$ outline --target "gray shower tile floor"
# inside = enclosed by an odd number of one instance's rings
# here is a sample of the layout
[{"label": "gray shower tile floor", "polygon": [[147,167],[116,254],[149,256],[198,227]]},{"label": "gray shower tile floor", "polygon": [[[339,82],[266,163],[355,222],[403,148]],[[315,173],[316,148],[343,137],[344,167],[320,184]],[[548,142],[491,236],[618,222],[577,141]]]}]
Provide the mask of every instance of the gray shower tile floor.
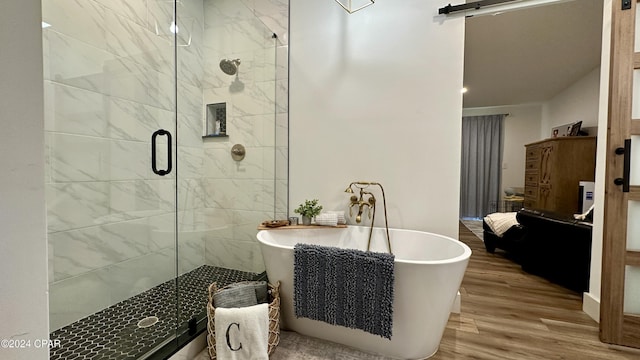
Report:
[{"label": "gray shower tile floor", "polygon": [[[344,345],[338,344],[323,340],[301,335],[297,333],[288,331],[282,331],[280,342],[273,353],[269,358],[271,360],[371,360],[393,360],[393,358],[368,353]],[[206,348],[194,358],[188,360],[210,360],[209,356]]]}]

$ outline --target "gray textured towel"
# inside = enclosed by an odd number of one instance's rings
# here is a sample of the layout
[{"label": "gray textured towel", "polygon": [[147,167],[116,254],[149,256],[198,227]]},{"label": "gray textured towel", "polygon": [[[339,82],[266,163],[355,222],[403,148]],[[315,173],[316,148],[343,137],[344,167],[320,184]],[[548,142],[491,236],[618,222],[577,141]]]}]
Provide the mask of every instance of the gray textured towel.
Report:
[{"label": "gray textured towel", "polygon": [[344,249],[306,244],[296,244],[294,248],[294,304],[296,317],[304,317],[333,324],[361,330],[390,339],[392,334],[393,294],[394,276],[394,254],[368,252],[352,249]]}]

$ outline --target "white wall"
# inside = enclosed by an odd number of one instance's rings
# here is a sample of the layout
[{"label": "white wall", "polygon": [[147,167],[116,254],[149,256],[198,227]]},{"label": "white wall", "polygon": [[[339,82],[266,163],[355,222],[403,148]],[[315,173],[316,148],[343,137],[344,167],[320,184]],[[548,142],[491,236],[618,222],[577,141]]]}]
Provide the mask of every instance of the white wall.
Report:
[{"label": "white wall", "polygon": [[0,145],[0,166],[3,170],[0,176],[0,227],[2,231],[0,248],[0,339],[17,339],[31,341],[31,347],[20,349],[0,348],[0,358],[13,360],[48,359],[48,348],[36,347],[35,339],[48,339],[47,260],[44,195],[44,144],[41,19],[41,6],[39,0],[3,1],[0,17],[0,83],[0,121],[3,133]]},{"label": "white wall", "polygon": [[599,104],[600,88],[600,67],[598,66],[583,77],[545,103],[543,110],[542,124],[541,129],[541,139],[549,138],[551,134],[551,129],[557,126],[582,121],[582,127],[596,127],[598,124]]},{"label": "white wall", "polygon": [[608,112],[609,89],[610,48],[612,5],[612,0],[604,0],[603,16],[602,47],[599,95],[598,102],[599,106],[598,117],[598,131],[596,165],[594,211],[591,257],[589,292],[583,295],[583,310],[597,322],[600,317],[600,305],[602,262],[602,253],[604,222],[605,175],[606,159]]},{"label": "white wall", "polygon": [[[372,6],[350,15],[333,1],[292,0],[290,11],[290,212],[305,199],[318,198],[326,209],[347,209],[350,197],[343,192],[350,182],[358,180],[377,181],[385,186],[390,227],[425,230],[458,237],[460,153],[464,32],[464,18],[446,19],[437,16],[438,8],[447,5],[448,1],[401,0],[377,2]],[[382,216],[378,215],[376,225],[383,226]],[[379,206],[383,203],[378,194]]]},{"label": "white wall", "polygon": [[508,187],[524,187],[525,157],[525,150],[524,145],[541,139],[539,137],[542,115],[542,110],[543,104],[525,104],[505,106],[463,109],[463,116],[476,116],[496,114],[509,114],[504,121],[504,132],[503,155],[501,186],[501,196],[504,196],[504,189]]}]

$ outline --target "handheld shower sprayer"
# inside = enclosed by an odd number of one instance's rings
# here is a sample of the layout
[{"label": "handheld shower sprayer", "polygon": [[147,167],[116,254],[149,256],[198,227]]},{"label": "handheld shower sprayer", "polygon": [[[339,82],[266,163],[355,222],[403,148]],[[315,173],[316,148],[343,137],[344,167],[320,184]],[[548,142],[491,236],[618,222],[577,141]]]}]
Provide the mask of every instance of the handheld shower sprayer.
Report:
[{"label": "handheld shower sprayer", "polygon": [[[376,200],[373,193],[364,190],[372,185],[377,186],[381,189],[383,200],[386,233],[389,252],[392,253],[389,232],[387,210],[384,189],[380,183],[374,182],[357,181],[349,184],[349,185],[345,190],[346,193],[354,194],[350,197],[349,216],[353,217],[353,212],[352,210],[354,206],[358,206],[358,212],[356,216],[356,223],[360,223],[362,219],[362,213],[365,207],[369,209],[369,217],[371,221],[368,246],[367,247],[367,251],[369,251],[371,243],[371,238],[373,230],[373,226],[375,221],[375,210]],[[355,195],[353,189],[354,185],[359,191],[359,197]],[[365,195],[369,195],[368,200],[364,200]]]}]

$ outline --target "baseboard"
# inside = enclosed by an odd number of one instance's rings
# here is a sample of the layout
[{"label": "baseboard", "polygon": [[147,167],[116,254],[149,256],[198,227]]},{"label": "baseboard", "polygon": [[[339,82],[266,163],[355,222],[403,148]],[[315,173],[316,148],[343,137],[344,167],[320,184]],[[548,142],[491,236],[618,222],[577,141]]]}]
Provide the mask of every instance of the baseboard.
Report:
[{"label": "baseboard", "polygon": [[461,310],[461,296],[459,291],[458,290],[457,295],[452,306],[451,313],[460,314]]},{"label": "baseboard", "polygon": [[600,300],[595,298],[589,293],[584,292],[583,295],[583,305],[582,309],[587,315],[597,322],[599,322],[600,318]]}]

